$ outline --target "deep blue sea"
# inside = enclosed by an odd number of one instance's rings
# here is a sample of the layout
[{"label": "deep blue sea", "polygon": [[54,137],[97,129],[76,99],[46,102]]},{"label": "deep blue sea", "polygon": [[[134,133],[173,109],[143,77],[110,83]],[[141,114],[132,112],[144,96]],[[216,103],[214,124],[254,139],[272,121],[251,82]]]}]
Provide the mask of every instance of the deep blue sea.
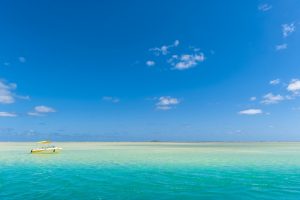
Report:
[{"label": "deep blue sea", "polygon": [[88,200],[112,199],[117,200],[132,199],[141,200],[160,199],[164,200],[173,199],[184,200],[195,199],[226,199],[230,200],[253,199],[287,199],[300,200],[300,143],[155,143],[64,143],[56,143],[56,145],[62,147],[63,151],[58,154],[29,154],[30,149],[36,144],[20,142],[21,143],[0,143],[0,200],[34,200],[38,199],[47,200],[81,199]]}]

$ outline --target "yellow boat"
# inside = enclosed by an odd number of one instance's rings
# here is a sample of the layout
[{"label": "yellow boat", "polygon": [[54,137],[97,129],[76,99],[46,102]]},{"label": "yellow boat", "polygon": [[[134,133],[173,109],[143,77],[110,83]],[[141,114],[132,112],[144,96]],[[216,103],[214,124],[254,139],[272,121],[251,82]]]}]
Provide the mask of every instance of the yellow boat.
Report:
[{"label": "yellow boat", "polygon": [[42,145],[42,146],[35,148],[31,149],[31,153],[47,154],[52,153],[59,153],[62,149],[62,148],[51,145],[50,146],[51,142],[52,141],[41,141],[37,142],[38,145]]}]

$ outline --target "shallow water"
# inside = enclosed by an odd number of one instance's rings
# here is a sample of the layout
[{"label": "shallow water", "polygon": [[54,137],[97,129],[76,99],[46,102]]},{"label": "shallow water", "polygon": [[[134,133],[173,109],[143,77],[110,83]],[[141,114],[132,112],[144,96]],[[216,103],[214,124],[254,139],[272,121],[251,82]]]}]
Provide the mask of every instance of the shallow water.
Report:
[{"label": "shallow water", "polygon": [[36,146],[32,143],[0,143],[0,200],[33,199],[123,199],[238,199],[300,199],[300,143],[100,143],[55,143],[64,149],[62,153],[45,155],[29,154],[31,147]]}]

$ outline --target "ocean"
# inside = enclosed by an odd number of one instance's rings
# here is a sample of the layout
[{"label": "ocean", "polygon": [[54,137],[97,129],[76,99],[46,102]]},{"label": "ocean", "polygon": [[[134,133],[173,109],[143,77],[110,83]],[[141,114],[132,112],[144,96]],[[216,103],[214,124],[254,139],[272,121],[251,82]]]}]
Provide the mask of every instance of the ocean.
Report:
[{"label": "ocean", "polygon": [[74,142],[54,143],[64,150],[58,154],[29,154],[30,150],[36,144],[25,142],[1,142],[0,147],[0,200],[34,200],[39,199],[48,200],[52,199],[63,200],[67,199],[102,200],[108,199],[119,200],[145,200],[160,199],[164,200],[220,199],[236,200],[247,199],[291,199],[300,200],[300,143],[277,142],[271,143],[262,142],[258,143],[163,143],[156,142],[150,143],[132,143]]}]

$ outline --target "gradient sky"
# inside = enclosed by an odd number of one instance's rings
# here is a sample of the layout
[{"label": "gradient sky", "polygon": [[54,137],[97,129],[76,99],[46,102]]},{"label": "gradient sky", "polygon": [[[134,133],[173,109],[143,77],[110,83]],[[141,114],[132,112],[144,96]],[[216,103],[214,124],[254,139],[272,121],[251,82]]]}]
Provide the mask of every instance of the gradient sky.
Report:
[{"label": "gradient sky", "polygon": [[160,140],[165,141],[209,141],[300,140],[300,0],[270,1],[252,1],[188,0],[102,1],[30,1],[5,0],[0,3],[0,140],[36,140],[40,139],[67,140],[136,141]]}]

